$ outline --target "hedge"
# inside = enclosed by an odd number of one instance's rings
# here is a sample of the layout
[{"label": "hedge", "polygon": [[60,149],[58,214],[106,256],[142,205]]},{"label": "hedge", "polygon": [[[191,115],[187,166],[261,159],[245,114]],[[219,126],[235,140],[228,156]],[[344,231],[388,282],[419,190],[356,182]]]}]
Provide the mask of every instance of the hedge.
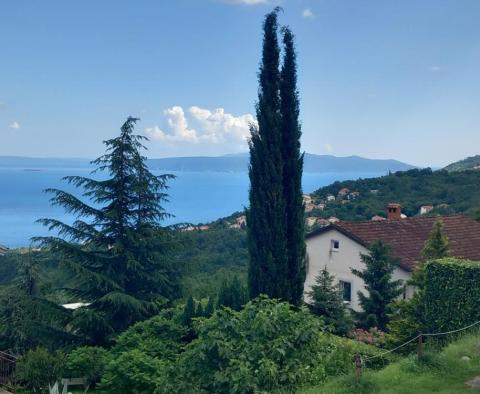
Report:
[{"label": "hedge", "polygon": [[428,262],[425,267],[425,316],[428,328],[430,333],[459,329],[480,320],[480,262],[476,262],[454,258],[445,258],[439,260]]}]

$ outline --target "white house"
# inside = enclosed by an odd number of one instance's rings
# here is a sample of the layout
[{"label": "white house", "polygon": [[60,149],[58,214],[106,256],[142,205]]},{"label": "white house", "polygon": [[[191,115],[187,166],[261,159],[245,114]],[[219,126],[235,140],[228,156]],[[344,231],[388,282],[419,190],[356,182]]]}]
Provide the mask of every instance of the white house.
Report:
[{"label": "white house", "polygon": [[[368,253],[368,246],[373,242],[379,240],[390,246],[394,257],[398,259],[398,266],[393,273],[393,279],[400,279],[406,282],[410,277],[412,271],[421,257],[421,251],[432,230],[436,217],[418,217],[402,219],[399,204],[389,205],[388,219],[383,221],[351,222],[337,222],[325,227],[316,229],[307,235],[306,243],[307,247],[307,275],[304,289],[307,293],[314,283],[319,271],[326,267],[330,273],[334,275],[343,290],[344,299],[354,311],[361,310],[357,292],[366,292],[363,280],[352,274],[351,269],[363,270],[365,268],[360,256]],[[451,252],[452,256],[476,260],[480,260],[480,223],[462,215],[443,216],[444,231],[450,241]],[[407,298],[411,297],[414,289],[405,285],[403,296]],[[305,294],[305,301],[309,302],[308,294]]]}]

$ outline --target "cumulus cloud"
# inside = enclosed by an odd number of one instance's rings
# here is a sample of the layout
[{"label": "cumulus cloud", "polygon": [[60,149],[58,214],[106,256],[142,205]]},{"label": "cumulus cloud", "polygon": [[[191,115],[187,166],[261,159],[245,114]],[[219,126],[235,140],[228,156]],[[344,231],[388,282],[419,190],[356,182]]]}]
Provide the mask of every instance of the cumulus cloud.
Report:
[{"label": "cumulus cloud", "polygon": [[310,19],[315,17],[315,16],[313,12],[310,8],[307,8],[303,10],[302,15],[305,18]]},{"label": "cumulus cloud", "polygon": [[20,124],[16,121],[14,121],[7,125],[11,129],[20,129]]},{"label": "cumulus cloud", "polygon": [[250,124],[255,123],[255,119],[253,115],[247,114],[236,116],[227,112],[222,108],[211,110],[192,105],[186,112],[181,106],[174,106],[163,111],[165,127],[156,126],[145,129],[145,134],[153,140],[162,141],[172,144],[198,144],[202,143],[217,144],[224,144],[238,148],[247,146],[247,140],[250,134]]},{"label": "cumulus cloud", "polygon": [[181,141],[188,142],[198,142],[198,138],[196,130],[189,128],[185,113],[182,107],[178,106],[174,106],[163,111],[168,127],[167,131],[163,131],[159,126],[153,126],[155,127],[145,129],[147,135],[152,139],[157,140],[171,142],[177,142]]}]

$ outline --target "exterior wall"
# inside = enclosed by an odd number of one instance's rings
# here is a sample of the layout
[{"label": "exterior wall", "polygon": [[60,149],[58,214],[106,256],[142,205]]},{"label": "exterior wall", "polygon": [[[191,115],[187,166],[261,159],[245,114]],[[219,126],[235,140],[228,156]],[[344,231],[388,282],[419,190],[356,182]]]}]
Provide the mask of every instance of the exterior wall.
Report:
[{"label": "exterior wall", "polygon": [[[321,233],[306,240],[308,262],[307,271],[307,275],[304,288],[306,292],[310,291],[311,286],[315,283],[315,278],[322,269],[326,266],[328,271],[338,280],[346,281],[351,283],[351,300],[350,307],[356,311],[360,311],[361,307],[359,303],[357,292],[359,291],[366,292],[363,280],[352,274],[351,269],[363,270],[365,266],[360,257],[361,253],[365,254],[369,251],[363,246],[334,229]],[[394,272],[393,277],[394,280],[401,279],[405,281],[410,278],[410,273],[398,267]],[[340,241],[338,251],[332,251],[332,240]],[[406,295],[408,299],[413,295],[413,289],[407,288]],[[309,297],[305,294],[305,301],[309,302]]]}]

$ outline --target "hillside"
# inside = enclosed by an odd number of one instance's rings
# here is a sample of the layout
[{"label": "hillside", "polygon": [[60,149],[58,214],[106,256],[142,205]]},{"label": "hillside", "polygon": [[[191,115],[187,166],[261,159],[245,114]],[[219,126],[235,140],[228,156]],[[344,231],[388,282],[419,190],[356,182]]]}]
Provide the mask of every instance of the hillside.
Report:
[{"label": "hillside", "polygon": [[[324,210],[316,209],[309,215],[325,218],[334,216],[342,220],[369,220],[375,215],[385,216],[386,206],[392,202],[400,203],[402,207],[402,212],[410,217],[419,214],[420,207],[424,205],[432,205],[434,208],[431,214],[449,214],[456,213],[475,214],[480,207],[480,171],[449,172],[444,170],[436,171],[429,169],[420,170],[416,169],[376,178],[362,179],[355,181],[336,182],[311,193],[315,203],[325,203]],[[338,192],[343,188],[348,188],[350,192],[359,192],[352,196],[338,197]],[[326,202],[328,194],[337,197],[334,201]]]},{"label": "hillside", "polygon": [[480,168],[480,155],[476,155],[450,164],[444,168],[446,171],[453,172],[469,170],[479,170]]},{"label": "hillside", "polygon": [[408,393],[425,394],[441,393],[445,394],[468,393],[479,392],[478,384],[480,371],[480,337],[478,332],[466,336],[452,343],[439,352],[430,352],[425,355],[423,360],[418,360],[416,355],[411,355],[378,371],[367,370],[358,385],[355,381],[355,377],[351,374],[341,377],[332,378],[325,384],[300,392],[304,394],[402,394]]},{"label": "hillside", "polygon": [[[338,157],[330,155],[318,155],[305,153],[304,172],[320,172],[324,173],[333,172],[382,172],[406,170],[414,168],[413,166],[396,160],[389,160],[369,159],[356,156],[342,157]],[[149,163],[152,168],[168,171],[213,171],[242,172],[247,171],[249,159],[247,153],[243,154],[229,155],[214,157],[182,157],[159,159],[150,159]]]},{"label": "hillside", "polygon": [[[217,156],[174,157],[170,158],[148,159],[148,163],[151,169],[164,171],[213,172],[244,172],[248,171],[249,157],[247,153]],[[305,172],[327,173],[332,172],[361,172],[365,173],[372,172],[382,172],[406,170],[415,168],[411,165],[395,160],[385,160],[369,159],[356,156],[340,157],[329,155],[317,155],[306,153],[304,168]],[[90,166],[88,159],[74,158],[37,158],[10,156],[0,156],[0,167],[33,169],[50,168],[82,168]]]}]

